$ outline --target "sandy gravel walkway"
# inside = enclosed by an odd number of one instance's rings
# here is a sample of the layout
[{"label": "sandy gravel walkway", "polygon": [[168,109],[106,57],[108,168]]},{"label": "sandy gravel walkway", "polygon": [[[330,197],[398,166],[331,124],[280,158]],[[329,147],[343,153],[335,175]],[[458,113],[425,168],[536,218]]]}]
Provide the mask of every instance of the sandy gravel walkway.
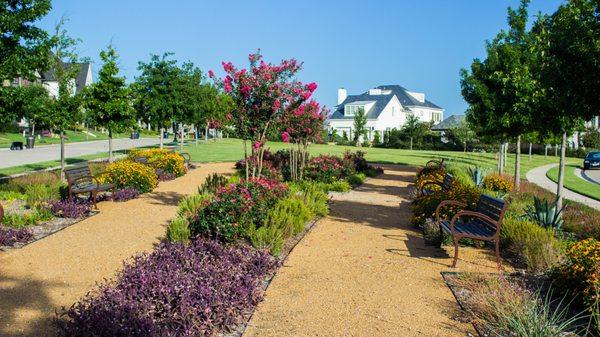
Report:
[{"label": "sandy gravel walkway", "polygon": [[[357,190],[334,197],[330,215],[318,223],[293,251],[268,288],[265,300],[260,304],[244,336],[464,336],[473,331],[471,326],[452,319],[458,310],[455,299],[443,282],[440,271],[450,270],[452,247],[446,251],[424,244],[421,234],[408,223],[411,213],[408,197],[414,177],[414,168],[387,166],[385,174],[375,179],[371,179]],[[495,264],[490,252],[462,247],[457,270],[495,271]]]},{"label": "sandy gravel walkway", "polygon": [[55,309],[64,306],[68,307],[90,290],[96,282],[109,278],[121,267],[124,260],[139,252],[148,251],[163,238],[168,220],[175,216],[178,202],[181,197],[193,193],[209,174],[215,172],[225,173],[233,171],[233,166],[230,162],[217,164],[204,164],[199,168],[191,171],[185,176],[169,182],[163,182],[154,192],[124,203],[103,202],[99,204],[99,214],[25,247],[21,249],[0,253],[0,336],[42,336],[51,335],[50,320],[54,317]]}]

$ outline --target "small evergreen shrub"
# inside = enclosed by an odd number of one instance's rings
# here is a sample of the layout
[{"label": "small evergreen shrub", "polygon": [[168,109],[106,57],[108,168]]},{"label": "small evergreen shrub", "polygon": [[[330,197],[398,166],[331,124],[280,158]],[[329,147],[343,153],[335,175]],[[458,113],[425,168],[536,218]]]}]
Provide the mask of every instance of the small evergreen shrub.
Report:
[{"label": "small evergreen shrub", "polygon": [[306,224],[314,215],[301,198],[296,196],[291,196],[277,202],[273,208],[269,211],[265,220],[263,226],[280,228],[284,238],[287,238],[301,233],[304,229]]},{"label": "small evergreen shrub", "polygon": [[349,191],[353,188],[347,180],[338,180],[340,181],[335,181],[328,183],[324,185],[327,191],[340,192],[347,192]]},{"label": "small evergreen shrub", "polygon": [[167,239],[172,242],[178,242],[186,244],[190,242],[190,237],[191,235],[189,226],[189,222],[186,218],[179,216],[172,220],[169,225],[167,231]]},{"label": "small evergreen shrub", "polygon": [[42,184],[24,185],[24,192],[26,201],[28,206],[34,208],[46,203],[51,200],[60,198],[60,194],[59,189],[55,186],[51,186]]},{"label": "small evergreen shrub", "polygon": [[347,182],[354,187],[361,185],[365,182],[366,178],[366,175],[363,173],[357,173],[352,175],[347,178]]},{"label": "small evergreen shrub", "polygon": [[198,189],[198,194],[215,194],[219,189],[227,184],[228,180],[226,176],[217,173],[213,173],[207,177],[202,185]]},{"label": "small evergreen shrub", "polygon": [[512,217],[505,217],[501,230],[501,244],[517,257],[521,262],[525,264],[528,270],[535,273],[542,273],[549,270],[558,264],[561,258],[561,244],[556,238],[553,230],[544,228],[530,221]]},{"label": "small evergreen shrub", "polygon": [[181,200],[178,205],[178,211],[177,213],[179,217],[183,217],[189,219],[193,217],[200,212],[202,208],[211,200],[212,196],[209,194],[196,194],[185,197]]},{"label": "small evergreen shrub", "polygon": [[283,247],[284,241],[284,235],[281,228],[277,226],[266,225],[258,228],[259,229],[251,228],[248,233],[250,241],[255,248],[268,250],[272,255],[276,257],[280,255]]}]

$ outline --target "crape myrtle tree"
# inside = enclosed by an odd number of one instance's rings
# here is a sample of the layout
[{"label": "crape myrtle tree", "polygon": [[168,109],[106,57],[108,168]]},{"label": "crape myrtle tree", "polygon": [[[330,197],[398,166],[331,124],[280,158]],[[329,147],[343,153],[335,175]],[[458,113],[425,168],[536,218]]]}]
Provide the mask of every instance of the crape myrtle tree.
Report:
[{"label": "crape myrtle tree", "polygon": [[106,50],[101,51],[100,56],[103,63],[98,75],[98,81],[86,89],[85,97],[85,104],[90,121],[94,124],[108,129],[109,155],[109,162],[113,162],[113,148],[112,144],[113,132],[123,131],[131,127],[135,124],[135,114],[130,102],[130,91],[128,87],[125,83],[125,78],[118,76],[119,70],[117,63],[118,56],[112,45],[109,45]]},{"label": "crape myrtle tree", "polygon": [[321,107],[316,101],[311,100],[302,104],[290,113],[285,114],[281,119],[281,123],[283,131],[281,137],[284,142],[290,142],[293,144],[289,151],[290,155],[290,172],[292,180],[302,180],[304,170],[308,157],[308,147],[311,142],[322,141],[324,123],[329,111],[325,107]]},{"label": "crape myrtle tree", "polygon": [[366,136],[367,132],[366,126],[367,122],[367,116],[365,111],[363,107],[359,107],[355,113],[354,120],[354,125],[353,123],[354,129],[353,142],[359,147],[364,140],[363,137]]},{"label": "crape myrtle tree", "polygon": [[46,119],[46,125],[50,128],[59,132],[60,138],[60,148],[61,178],[64,179],[65,159],[65,138],[64,131],[78,122],[82,120],[83,115],[82,112],[80,95],[76,94],[76,89],[75,80],[81,68],[77,65],[78,57],[75,50],[78,40],[69,36],[64,28],[64,20],[62,20],[56,25],[54,34],[52,37],[52,51],[50,59],[50,67],[54,72],[54,76],[58,84],[58,95],[54,100],[52,106]]},{"label": "crape myrtle tree", "polygon": [[139,61],[137,69],[142,73],[135,80],[132,86],[134,97],[134,105],[138,118],[148,124],[156,126],[160,132],[160,148],[163,149],[163,133],[177,114],[179,109],[183,104],[182,92],[178,91],[181,87],[181,71],[177,65],[177,61],[169,58],[174,54],[170,53],[166,53],[161,56],[157,55],[151,55],[150,61],[146,63]]},{"label": "crape myrtle tree", "polygon": [[[539,106],[542,95],[538,74],[534,70],[537,59],[531,32],[527,31],[526,27],[528,16],[527,6],[530,0],[522,0],[518,9],[508,8],[508,31],[501,31],[486,47],[487,57],[485,61],[474,60],[471,73],[465,71],[461,73],[463,85],[463,96],[472,107],[469,111],[470,115],[469,122],[483,123],[483,130],[497,134],[501,134],[508,138],[516,141],[516,151],[514,177],[514,185],[517,190],[520,184],[520,157],[521,136],[531,130],[533,117]],[[485,90],[477,90],[476,86],[485,86]],[[506,161],[505,155],[502,155],[502,167]],[[480,66],[485,71],[477,71]],[[473,97],[481,94],[485,95],[482,97]]]},{"label": "crape myrtle tree", "polygon": [[304,84],[294,79],[295,76],[301,68],[301,64],[294,59],[284,60],[278,65],[265,62],[261,54],[257,52],[249,55],[250,69],[238,69],[230,62],[222,62],[223,68],[227,75],[222,79],[215,79],[213,72],[208,73],[232,98],[236,109],[231,115],[231,121],[238,134],[243,140],[245,161],[248,162],[248,143],[252,143],[250,156],[254,164],[251,172],[246,164],[246,178],[261,176],[267,134],[281,118],[284,114],[292,112],[304,102],[308,100],[317,87],[315,83]]}]

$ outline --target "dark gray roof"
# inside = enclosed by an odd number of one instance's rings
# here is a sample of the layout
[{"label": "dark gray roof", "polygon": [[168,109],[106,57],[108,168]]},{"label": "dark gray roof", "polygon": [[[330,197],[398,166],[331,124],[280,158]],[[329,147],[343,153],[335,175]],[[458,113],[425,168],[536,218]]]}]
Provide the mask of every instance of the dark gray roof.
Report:
[{"label": "dark gray roof", "polygon": [[444,131],[449,130],[460,125],[465,119],[465,115],[452,115],[445,119],[441,122],[431,128],[431,130],[438,131]]},{"label": "dark gray roof", "polygon": [[[62,67],[73,66],[80,67],[75,80],[76,82],[76,92],[80,92],[84,88],[88,72],[90,69],[91,65],[88,61],[83,63],[62,63]],[[42,73],[41,78],[45,81],[56,81],[55,74],[55,70],[51,69]]]},{"label": "dark gray roof", "polygon": [[386,95],[370,95],[368,91],[359,95],[349,95],[342,103],[337,106],[331,115],[329,119],[353,119],[353,116],[344,116],[344,106],[350,103],[362,101],[368,101],[375,102],[374,106],[367,112],[367,119],[377,119],[385,107],[394,96],[396,96],[402,105],[408,107],[415,107],[413,106],[441,109],[440,107],[427,100],[424,102],[420,102],[407,93],[407,90],[401,86],[397,85],[383,85],[376,87],[376,89],[391,90],[393,93]]}]

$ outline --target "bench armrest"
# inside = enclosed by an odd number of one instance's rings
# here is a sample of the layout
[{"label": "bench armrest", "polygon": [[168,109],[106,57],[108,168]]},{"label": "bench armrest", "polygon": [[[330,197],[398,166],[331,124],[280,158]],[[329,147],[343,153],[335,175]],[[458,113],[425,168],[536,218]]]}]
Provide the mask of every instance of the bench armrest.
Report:
[{"label": "bench armrest", "polygon": [[425,181],[424,184],[423,182],[419,188],[419,192],[420,190],[421,192],[426,189],[424,188],[429,185],[436,185],[442,187],[443,185],[443,183],[438,181]]},{"label": "bench armrest", "polygon": [[481,219],[491,224],[496,226],[496,234],[498,233],[500,229],[499,222],[482,213],[467,210],[463,210],[458,212],[458,213],[454,215],[450,222],[450,228],[453,233],[454,231],[454,227],[455,223],[459,218],[467,216],[472,217],[476,217]]},{"label": "bench armrest", "polygon": [[444,207],[449,206],[458,206],[462,208],[468,207],[467,206],[467,204],[458,201],[452,200],[444,200],[438,205],[435,212],[436,218],[436,222],[439,226],[441,220],[440,217],[440,212]]}]

